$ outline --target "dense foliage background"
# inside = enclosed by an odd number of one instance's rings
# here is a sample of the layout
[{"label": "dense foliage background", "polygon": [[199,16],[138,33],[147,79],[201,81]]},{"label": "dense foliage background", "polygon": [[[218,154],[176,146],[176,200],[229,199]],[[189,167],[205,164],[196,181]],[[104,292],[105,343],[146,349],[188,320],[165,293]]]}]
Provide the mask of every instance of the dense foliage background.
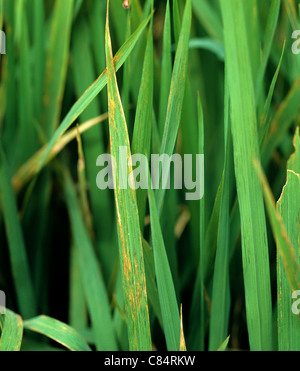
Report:
[{"label": "dense foliage background", "polygon": [[[96,349],[101,350],[180,350],[215,350],[228,348],[234,350],[300,350],[299,315],[292,313],[292,293],[300,289],[300,132],[300,55],[292,53],[293,31],[300,30],[300,2],[295,0],[180,0],[164,1],[130,0],[130,10],[125,10],[121,0],[110,0],[109,26],[106,22],[107,1],[101,0],[0,0],[0,28],[6,32],[6,54],[0,57],[0,289],[6,293],[8,313],[0,318],[0,350],[57,350],[61,344],[72,350]],[[96,166],[96,158],[103,153],[115,153],[120,145],[126,145],[132,153],[205,154],[205,195],[201,201],[185,201],[185,189],[144,193],[101,191],[96,187],[96,178],[100,168]],[[67,329],[61,322],[76,330]]]}]

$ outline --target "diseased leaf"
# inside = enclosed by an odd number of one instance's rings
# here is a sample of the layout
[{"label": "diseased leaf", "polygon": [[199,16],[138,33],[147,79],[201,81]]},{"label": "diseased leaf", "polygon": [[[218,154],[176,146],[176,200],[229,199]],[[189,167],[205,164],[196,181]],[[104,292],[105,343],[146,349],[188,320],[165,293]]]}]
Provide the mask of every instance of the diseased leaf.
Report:
[{"label": "diseased leaf", "polygon": [[23,335],[23,322],[21,317],[13,312],[5,308],[5,314],[0,316],[3,317],[3,325],[0,324],[2,328],[0,339],[0,352],[5,351],[20,351]]},{"label": "diseased leaf", "polygon": [[[46,150],[41,159],[38,167],[37,172],[39,172],[43,166],[45,161],[53,147],[57,141],[64,133],[74,122],[102,90],[107,84],[107,70],[105,70],[98,78],[85,92],[81,97],[74,105],[68,113],[60,125],[51,139]],[[117,72],[124,63],[136,44],[145,28],[149,22],[152,16],[151,13],[146,20],[142,22],[138,28],[124,44],[117,53],[114,58],[115,68]]]},{"label": "diseased leaf", "polygon": [[[288,161],[287,180],[286,184],[283,189],[281,196],[277,203],[277,208],[282,218],[289,239],[294,248],[295,253],[293,266],[298,264],[298,269],[300,270],[300,181],[300,131],[298,127],[294,139],[295,152]],[[278,346],[280,351],[300,351],[300,318],[291,311],[291,307],[293,303],[292,294],[294,290],[299,290],[299,280],[297,288],[291,288],[289,276],[289,271],[293,269],[291,265],[285,263],[285,259],[279,254],[277,260],[277,268],[278,308]],[[298,279],[300,280],[300,272],[298,270]]]},{"label": "diseased leaf", "polygon": [[[147,298],[145,273],[141,235],[140,231],[138,210],[135,190],[128,185],[128,178],[133,186],[134,182],[132,171],[132,165],[128,162],[131,154],[126,121],[119,93],[113,56],[109,27],[109,0],[108,2],[106,32],[106,39],[107,79],[110,139],[110,143],[111,153],[116,162],[113,165],[113,173],[117,214],[120,263],[122,272],[123,288],[129,339],[130,350],[151,350],[151,339]],[[125,151],[125,158],[121,158],[119,150],[122,146]],[[124,175],[124,170],[119,168],[125,163],[126,168]]]},{"label": "diseased leaf", "polygon": [[49,317],[45,316],[40,316],[24,322],[24,328],[31,331],[44,335],[62,345],[68,349],[72,351],[92,351],[88,345],[82,337],[73,329],[67,325],[59,321]]},{"label": "diseased leaf", "polygon": [[225,351],[227,348],[230,338],[230,335],[221,345],[218,349],[218,351]]},{"label": "diseased leaf", "polygon": [[[108,118],[108,114],[104,114],[100,116],[92,119],[82,124],[78,127],[71,129],[58,139],[52,148],[48,156],[43,165],[44,167],[59,154],[70,142],[76,138],[77,130],[81,134],[88,130],[99,123],[104,121]],[[28,181],[32,179],[36,173],[41,159],[47,149],[47,145],[46,145],[33,155],[28,161],[23,164],[13,177],[12,181],[14,190],[18,193]]]},{"label": "diseased leaf", "polygon": [[[259,162],[255,161],[255,165],[262,184],[267,208],[273,232],[276,242],[277,248],[282,259],[290,286],[293,292],[300,287],[300,266],[297,260],[296,252],[287,233],[282,217],[278,211],[276,210],[274,197],[267,180],[260,166]],[[295,173],[289,169],[288,174],[288,185],[294,187],[295,185],[294,181],[294,176],[299,178],[299,174]],[[291,212],[296,214],[299,210],[292,208]],[[296,197],[298,197],[299,192],[296,192]],[[279,201],[279,205],[281,205],[281,201]]]}]

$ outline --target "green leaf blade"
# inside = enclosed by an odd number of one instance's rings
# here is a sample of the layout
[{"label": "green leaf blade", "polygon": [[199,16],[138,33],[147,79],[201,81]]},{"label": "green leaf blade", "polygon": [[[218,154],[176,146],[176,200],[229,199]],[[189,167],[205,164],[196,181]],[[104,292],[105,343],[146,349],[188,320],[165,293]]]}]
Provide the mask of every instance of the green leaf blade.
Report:
[{"label": "green leaf blade", "polygon": [[231,103],[231,115],[236,181],[241,217],[242,239],[243,265],[245,288],[247,318],[250,346],[252,350],[272,350],[272,316],[270,276],[266,224],[262,192],[252,162],[254,157],[259,157],[257,126],[257,120],[255,112],[255,98],[246,28],[244,21],[244,4],[237,0],[230,1],[220,0],[223,18],[226,59],[228,74],[228,79]]},{"label": "green leaf blade", "polygon": [[31,331],[36,332],[45,336],[57,342],[72,351],[92,351],[88,345],[82,337],[73,329],[67,325],[59,321],[49,317],[45,316],[40,316],[24,322],[24,328]]},{"label": "green leaf blade", "polygon": [[22,318],[18,315],[7,309],[5,309],[5,313],[3,316],[4,320],[2,332],[0,339],[0,352],[5,351],[20,351],[23,335],[23,323]]},{"label": "green leaf blade", "polygon": [[[127,181],[129,175],[132,171],[131,165],[127,167],[125,179],[120,179],[119,168],[124,158],[120,158],[119,149],[122,147],[126,148],[126,153],[125,164],[127,165],[129,158],[131,154],[126,122],[118,88],[112,50],[109,27],[109,0],[108,3],[106,30],[106,46],[107,74],[108,80],[107,84],[108,96],[110,138],[111,154],[114,158],[113,170],[115,194],[115,198],[118,221],[118,230],[120,261],[122,272],[123,285],[129,340],[131,350],[152,350],[147,297],[145,273],[142,246],[142,242],[139,223],[139,218],[135,191],[127,186],[127,189],[121,189],[121,181]],[[133,185],[134,181],[131,174],[131,179]]]},{"label": "green leaf blade", "polygon": [[100,274],[96,256],[82,217],[76,196],[76,192],[69,176],[65,174],[65,189],[66,199],[70,216],[75,245],[78,256],[82,282],[96,340],[97,350],[117,350],[117,345],[115,339],[110,310],[106,289],[101,274]]},{"label": "green leaf blade", "polygon": [[159,221],[159,217],[154,195],[153,189],[149,185],[149,200],[152,236],[155,267],[157,282],[159,298],[161,308],[164,330],[168,351],[179,351],[180,347],[181,330],[179,310],[171,272],[166,252],[161,229]]}]

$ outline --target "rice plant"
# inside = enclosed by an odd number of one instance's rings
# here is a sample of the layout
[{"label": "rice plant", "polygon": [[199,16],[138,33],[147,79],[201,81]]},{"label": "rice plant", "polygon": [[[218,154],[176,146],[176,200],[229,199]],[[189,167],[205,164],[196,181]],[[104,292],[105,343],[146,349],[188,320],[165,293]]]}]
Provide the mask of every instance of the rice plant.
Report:
[{"label": "rice plant", "polygon": [[300,0],[31,0],[0,0],[0,347],[0,351],[234,351],[300,351],[300,35]]}]

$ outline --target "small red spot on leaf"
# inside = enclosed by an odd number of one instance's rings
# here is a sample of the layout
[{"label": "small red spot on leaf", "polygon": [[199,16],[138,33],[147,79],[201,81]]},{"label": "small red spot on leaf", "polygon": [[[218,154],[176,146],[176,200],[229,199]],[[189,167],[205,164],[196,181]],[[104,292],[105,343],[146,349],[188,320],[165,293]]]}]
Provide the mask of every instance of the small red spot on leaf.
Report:
[{"label": "small red spot on leaf", "polygon": [[129,0],[124,0],[123,5],[124,8],[128,10],[130,7]]}]

